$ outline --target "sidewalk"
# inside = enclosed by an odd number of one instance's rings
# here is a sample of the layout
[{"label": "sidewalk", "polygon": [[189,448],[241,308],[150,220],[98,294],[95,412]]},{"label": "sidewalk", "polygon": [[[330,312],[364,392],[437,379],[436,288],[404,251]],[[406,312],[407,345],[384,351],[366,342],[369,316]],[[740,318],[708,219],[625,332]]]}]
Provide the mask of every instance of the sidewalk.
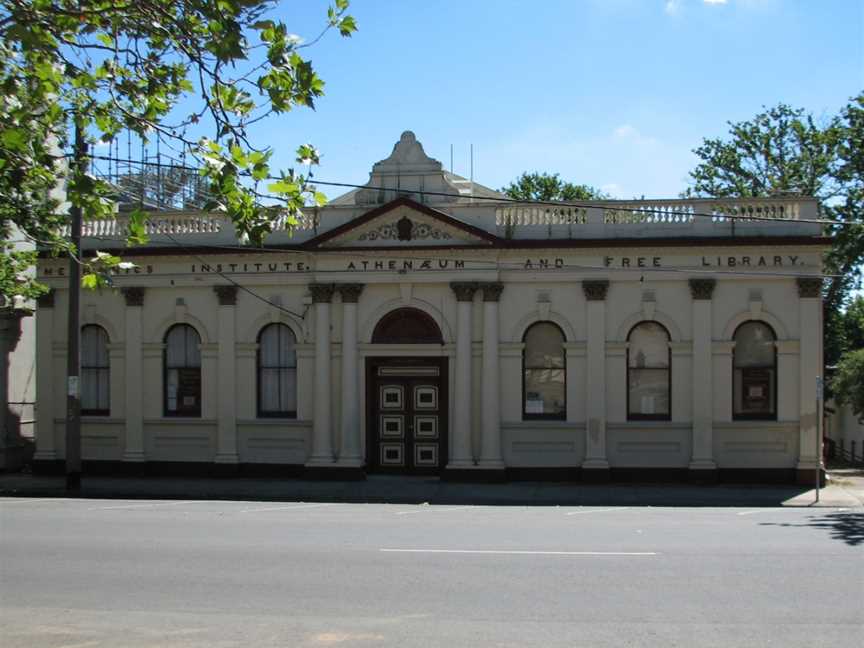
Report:
[{"label": "sidewalk", "polygon": [[[821,489],[820,501],[815,503],[815,490],[792,485],[730,485],[696,486],[680,484],[587,484],[567,482],[514,482],[502,484],[474,484],[442,482],[435,478],[416,478],[372,476],[365,481],[312,481],[293,479],[134,478],[84,477],[81,490],[77,497],[115,499],[203,499],[363,503],[517,505],[600,505],[712,507],[733,506],[770,506],[864,508],[864,470],[843,472],[833,470],[827,487]],[[17,473],[0,475],[0,497],[66,497],[63,477],[48,477]]]}]

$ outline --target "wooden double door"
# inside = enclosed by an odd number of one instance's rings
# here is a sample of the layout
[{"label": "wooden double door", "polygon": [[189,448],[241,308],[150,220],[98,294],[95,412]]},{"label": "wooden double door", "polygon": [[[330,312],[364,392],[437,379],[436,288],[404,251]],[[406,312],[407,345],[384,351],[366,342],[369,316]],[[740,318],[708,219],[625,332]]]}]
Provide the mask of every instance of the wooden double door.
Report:
[{"label": "wooden double door", "polygon": [[447,358],[367,358],[367,467],[370,472],[424,475],[438,475],[446,464],[448,456],[447,385]]}]

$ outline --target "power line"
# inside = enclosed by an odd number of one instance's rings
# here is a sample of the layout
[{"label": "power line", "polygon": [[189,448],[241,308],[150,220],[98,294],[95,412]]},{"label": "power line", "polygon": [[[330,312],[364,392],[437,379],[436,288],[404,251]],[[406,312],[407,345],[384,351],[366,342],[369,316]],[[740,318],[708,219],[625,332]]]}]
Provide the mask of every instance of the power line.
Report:
[{"label": "power line", "polygon": [[[304,321],[305,313],[301,315],[290,310],[260,295],[254,291],[236,281],[221,271],[215,273],[239,289],[249,294],[255,298],[275,308],[288,314],[301,321]],[[171,235],[166,233],[165,235],[171,240],[175,242],[175,244],[201,263],[208,264],[199,256],[174,239]]]},{"label": "power line", "polygon": [[[524,200],[500,196],[481,196],[476,194],[469,197],[473,201],[486,201],[504,204],[535,205],[542,206],[584,208],[603,208],[614,211],[617,204],[622,211],[633,211],[643,214],[659,214],[665,216],[676,216],[709,218],[713,220],[724,219],[735,221],[760,221],[776,223],[802,223],[845,226],[860,224],[855,222],[832,219],[782,219],[768,216],[744,215],[663,209],[644,206],[638,206],[639,200],[629,201],[625,200],[605,201],[606,205],[596,202],[578,201]],[[422,190],[403,190],[371,187],[367,185],[322,180],[310,178],[310,184],[345,188],[387,191],[405,195],[420,195],[457,198],[467,198],[463,194]],[[110,158],[103,156],[90,156],[95,159],[108,160],[133,164],[156,166],[201,172],[200,168],[169,164],[164,165],[123,159]],[[734,198],[694,199],[699,201],[712,200],[737,200]],[[278,181],[284,179],[268,175],[267,180]]]}]

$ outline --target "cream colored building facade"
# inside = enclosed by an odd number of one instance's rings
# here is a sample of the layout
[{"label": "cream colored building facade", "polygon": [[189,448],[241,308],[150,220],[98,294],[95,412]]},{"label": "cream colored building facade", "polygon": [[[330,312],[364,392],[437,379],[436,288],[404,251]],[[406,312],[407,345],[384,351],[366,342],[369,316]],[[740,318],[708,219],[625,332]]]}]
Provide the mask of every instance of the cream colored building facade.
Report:
[{"label": "cream colored building facade", "polygon": [[[262,249],[240,248],[229,222],[216,214],[153,213],[150,244],[127,255],[139,268],[115,276],[116,289],[83,294],[81,320],[86,332],[82,357],[86,415],[82,427],[85,473],[88,469],[357,477],[376,472],[440,475],[444,478],[490,480],[541,478],[588,480],[647,478],[810,480],[817,467],[816,382],[822,366],[821,255],[824,249],[815,201],[801,198],[739,201],[604,201],[581,206],[517,204],[447,171],[406,131],[389,157],[374,165],[369,183],[304,216],[292,234],[277,230]],[[37,467],[49,470],[64,459],[66,289],[62,261],[44,258],[38,272],[54,290],[39,302],[37,322]],[[115,221],[87,224],[85,247],[105,250],[124,224],[120,215]]]}]

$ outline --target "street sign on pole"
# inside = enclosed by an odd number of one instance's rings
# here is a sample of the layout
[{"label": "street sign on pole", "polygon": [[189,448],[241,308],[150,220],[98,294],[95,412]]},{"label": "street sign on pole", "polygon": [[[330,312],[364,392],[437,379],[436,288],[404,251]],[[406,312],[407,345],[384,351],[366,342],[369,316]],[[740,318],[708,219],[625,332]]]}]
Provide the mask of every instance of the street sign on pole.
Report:
[{"label": "street sign on pole", "polygon": [[824,388],[824,383],[821,376],[816,376],[816,469],[815,500],[818,504],[820,500],[820,486],[822,466],[822,404]]}]

